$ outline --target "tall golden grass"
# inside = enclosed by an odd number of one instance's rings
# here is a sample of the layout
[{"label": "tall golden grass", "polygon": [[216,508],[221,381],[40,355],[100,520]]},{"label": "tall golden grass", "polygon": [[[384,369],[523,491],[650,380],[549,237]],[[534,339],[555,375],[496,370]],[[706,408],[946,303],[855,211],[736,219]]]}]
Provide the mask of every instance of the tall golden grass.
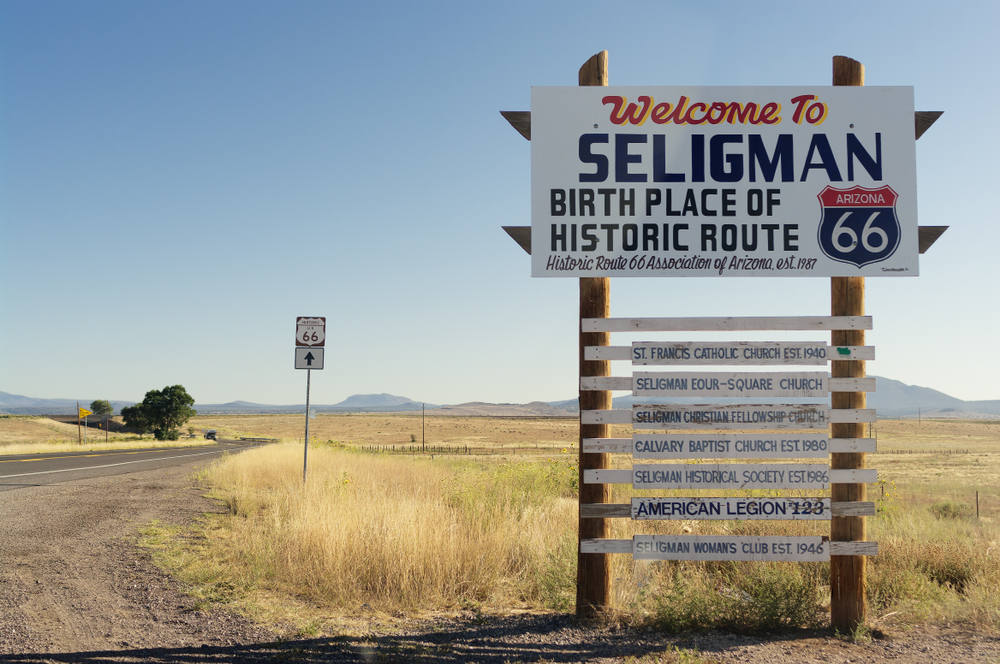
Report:
[{"label": "tall golden grass", "polygon": [[[320,446],[310,448],[308,482],[302,480],[302,448],[296,444],[275,445],[221,461],[209,471],[210,478],[229,511],[228,534],[221,542],[225,562],[254,585],[328,606],[355,607],[364,604],[386,611],[510,603],[540,605],[543,585],[536,582],[545,576],[567,526],[575,517],[575,503],[543,487],[495,480],[506,472],[499,466],[490,474],[469,472],[469,465],[440,460],[372,456]],[[544,473],[508,472],[508,476],[544,480]]]},{"label": "tall golden grass", "polygon": [[[227,601],[237,599],[266,619],[276,614],[260,613],[261,606],[298,603],[314,617],[351,614],[364,605],[376,611],[413,613],[463,608],[571,610],[576,586],[576,469],[570,457],[503,462],[368,454],[332,445],[310,446],[308,483],[302,483],[302,447],[286,443],[250,451],[218,461],[204,475],[229,512],[202,530],[196,548],[174,549],[174,566],[203,598]],[[879,555],[869,559],[869,598],[873,624],[920,620],[967,620],[991,631],[1000,628],[1000,531],[992,521],[969,519],[967,509],[910,507],[891,494],[879,501],[879,516],[869,519],[869,539],[879,542]],[[829,566],[823,563],[643,562],[624,555],[613,557],[615,612],[627,621],[673,631],[714,627],[742,633],[824,624],[829,600]],[[636,533],[825,534],[830,522],[677,521],[635,522],[625,519],[613,522],[613,537],[629,537]]]}]

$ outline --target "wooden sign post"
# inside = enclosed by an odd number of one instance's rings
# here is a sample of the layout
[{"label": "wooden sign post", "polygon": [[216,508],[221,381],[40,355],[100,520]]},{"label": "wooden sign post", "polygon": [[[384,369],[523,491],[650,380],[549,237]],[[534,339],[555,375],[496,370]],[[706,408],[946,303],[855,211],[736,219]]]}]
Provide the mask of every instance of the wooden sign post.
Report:
[{"label": "wooden sign post", "polygon": [[[912,144],[941,113],[915,112],[915,135],[909,133],[913,89],[900,87],[852,91],[834,88],[622,87],[598,91],[583,88],[608,85],[608,52],[591,57],[579,70],[578,87],[532,89],[532,112],[501,112],[525,139],[531,140],[533,120],[542,140],[532,150],[532,227],[503,227],[532,257],[532,276],[579,278],[579,537],[576,611],[579,619],[596,618],[611,601],[610,553],[631,553],[636,560],[831,560],[832,626],[849,633],[865,623],[865,556],[877,554],[877,543],[866,541],[865,516],[875,515],[875,504],[865,501],[865,483],[875,481],[876,471],[866,469],[865,452],[875,451],[875,440],[864,438],[864,424],[875,420],[875,412],[866,408],[866,392],[876,389],[864,370],[875,349],[863,345],[872,320],[864,315],[864,276],[917,276],[919,258],[944,228],[916,226],[916,164]],[[831,277],[831,317],[610,319],[609,277]],[[609,539],[609,518],[669,519],[689,518],[746,519],[831,519],[831,538],[636,536],[629,540]],[[832,331],[831,344],[815,342],[643,341],[624,348],[610,346],[611,332],[745,331]],[[637,498],[629,505],[610,504],[610,484],[627,483],[636,488],[735,489],[831,489],[830,498],[791,496],[762,499],[753,496]],[[612,390],[630,391],[634,397],[784,398],[829,397],[829,403],[637,405],[628,410],[612,410]],[[631,453],[634,459],[761,459],[830,458],[830,464],[641,464],[626,470],[609,469],[609,453]],[[780,370],[763,372],[635,371],[628,377],[611,377],[610,361],[631,360],[633,366],[734,365],[776,366]],[[862,64],[838,55],[833,62],[833,86],[863,86]],[[632,438],[609,438],[611,424],[631,424]],[[827,365],[831,371],[784,371],[787,365]],[[799,176],[794,156],[807,154]]]},{"label": "wooden sign post", "polygon": [[[580,543],[584,539],[609,537],[609,525],[605,519],[585,518],[579,515],[576,615],[582,619],[594,618],[602,608],[609,606],[611,594],[610,556],[606,553],[583,553]],[[583,424],[581,420],[579,443],[579,504],[601,504],[610,502],[610,487],[602,484],[584,484],[584,475],[587,470],[609,468],[609,455],[605,453],[584,453],[582,441],[586,438],[608,438],[609,424]],[[607,318],[610,314],[610,277],[581,277],[580,281],[580,318]],[[610,376],[610,362],[603,360],[586,360],[584,350],[589,346],[609,346],[610,334],[606,332],[584,332],[581,324],[579,336],[579,364],[581,377]],[[579,70],[579,86],[608,86],[608,51],[602,51],[589,59]],[[581,413],[585,410],[606,410],[611,408],[611,393],[607,391],[587,391],[579,389],[579,406]]]},{"label": "wooden sign post", "polygon": [[[850,632],[865,624],[867,613],[866,590],[866,557],[861,555],[831,556],[831,625],[843,632]],[[831,316],[864,316],[865,277],[831,277]],[[866,519],[862,516],[834,516],[831,525],[831,541],[866,541]],[[842,55],[833,58],[833,86],[864,86],[864,65]],[[857,502],[866,500],[866,484],[833,484],[831,490],[831,497],[834,502]],[[832,392],[831,405],[833,409],[864,409],[866,405],[866,392]],[[831,376],[838,378],[860,378],[866,375],[865,360],[831,362]],[[863,469],[866,465],[866,453],[831,453],[831,469]],[[860,330],[836,330],[831,332],[831,341],[834,346],[865,346],[865,331]],[[840,423],[831,425],[832,438],[858,438],[864,436],[864,423]]]}]

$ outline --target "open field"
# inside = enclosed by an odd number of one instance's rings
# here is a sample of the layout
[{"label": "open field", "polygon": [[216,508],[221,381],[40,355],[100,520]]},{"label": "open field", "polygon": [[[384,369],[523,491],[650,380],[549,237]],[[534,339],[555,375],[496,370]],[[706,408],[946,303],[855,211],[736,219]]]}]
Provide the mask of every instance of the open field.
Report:
[{"label": "open field", "polygon": [[[410,413],[395,415],[320,415],[311,425],[308,484],[302,486],[302,416],[199,417],[198,426],[289,441],[215,463],[203,476],[229,511],[186,533],[149,528],[145,536],[163,564],[182,577],[201,602],[229,604],[264,621],[286,621],[316,633],[332,633],[372,610],[389,617],[470,611],[571,611],[575,590],[576,420],[426,417],[427,453],[420,453],[421,417]],[[869,497],[879,504],[879,516],[869,519],[869,539],[880,542],[880,553],[869,562],[869,596],[872,623],[880,629],[906,629],[925,622],[961,622],[992,633],[1000,629],[1000,513],[997,506],[1000,423],[882,421],[876,427],[883,452],[868,455],[869,466],[880,469],[881,483],[869,487]],[[624,623],[673,631],[711,627],[738,632],[770,631],[827,623],[829,606],[829,566],[824,563],[644,563],[623,555],[613,557],[614,616]],[[827,534],[830,522],[647,521],[613,520],[612,538],[637,534]],[[979,520],[968,500],[978,489],[985,504]],[[613,502],[626,502],[630,488],[615,487]],[[627,465],[626,455],[615,455],[615,466]],[[614,436],[628,436],[624,426]]]},{"label": "open field", "polygon": [[[870,497],[875,498],[888,494],[922,503],[962,500],[974,508],[978,490],[981,513],[1000,517],[1000,464],[996,463],[1000,450],[1000,420],[907,420],[882,420],[872,427],[870,436],[878,438],[879,452],[868,456],[868,466],[880,470],[881,484],[870,486]],[[578,423],[576,419],[467,417],[427,416],[422,422],[420,413],[356,414],[320,414],[309,423],[312,441],[332,441],[364,449],[373,447],[399,453],[418,449],[424,439],[432,452],[467,453],[478,455],[542,456],[577,454]],[[238,415],[230,416],[198,416],[189,423],[199,428],[217,428],[225,437],[258,436],[301,442],[304,435],[304,415]],[[612,437],[631,437],[628,426],[613,426]],[[612,456],[614,467],[627,467],[630,459],[625,455]],[[623,499],[628,489],[616,486],[616,500]]]},{"label": "open field", "polygon": [[[489,453],[505,449],[514,453],[528,448],[559,449],[577,443],[578,421],[574,418],[515,418],[428,416],[422,419],[420,412],[376,414],[336,414],[320,413],[310,424],[310,438],[316,441],[335,441],[357,446],[396,446],[399,451],[426,441],[427,445],[469,448]],[[302,442],[305,432],[305,415],[268,415],[196,416],[189,424],[201,428],[216,428],[225,438],[252,435]]]},{"label": "open field", "polygon": [[[106,432],[93,427],[88,430],[86,444],[78,443],[78,425],[59,422],[43,416],[0,416],[0,455],[34,454],[115,449],[134,449],[154,447],[187,447],[215,443],[200,436],[193,438],[182,438],[176,441],[158,441],[150,434],[140,437],[134,434],[112,433],[106,437]],[[186,432],[188,426],[194,426],[189,423],[182,429]]]}]

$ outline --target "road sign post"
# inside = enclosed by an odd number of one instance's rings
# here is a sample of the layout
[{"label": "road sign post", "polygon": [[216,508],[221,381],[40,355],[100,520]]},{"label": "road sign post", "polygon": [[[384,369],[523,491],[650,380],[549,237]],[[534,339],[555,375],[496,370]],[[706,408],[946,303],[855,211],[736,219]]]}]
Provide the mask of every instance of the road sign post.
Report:
[{"label": "road sign post", "polygon": [[325,317],[297,317],[296,325],[295,369],[304,369],[307,373],[306,401],[305,406],[305,431],[303,473],[303,483],[307,480],[309,434],[311,373],[313,369],[322,370],[324,366],[325,327],[326,323]]}]

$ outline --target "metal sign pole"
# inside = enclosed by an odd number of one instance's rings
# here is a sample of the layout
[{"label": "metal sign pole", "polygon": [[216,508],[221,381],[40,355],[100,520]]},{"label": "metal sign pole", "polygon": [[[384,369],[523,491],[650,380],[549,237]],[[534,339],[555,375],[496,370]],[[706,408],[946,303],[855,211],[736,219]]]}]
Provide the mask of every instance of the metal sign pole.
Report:
[{"label": "metal sign pole", "polygon": [[307,465],[309,438],[310,393],[311,375],[311,370],[307,370],[307,379],[306,402],[305,413],[306,417],[305,422],[305,436],[304,453],[303,476],[303,482],[306,483],[307,471]]}]

